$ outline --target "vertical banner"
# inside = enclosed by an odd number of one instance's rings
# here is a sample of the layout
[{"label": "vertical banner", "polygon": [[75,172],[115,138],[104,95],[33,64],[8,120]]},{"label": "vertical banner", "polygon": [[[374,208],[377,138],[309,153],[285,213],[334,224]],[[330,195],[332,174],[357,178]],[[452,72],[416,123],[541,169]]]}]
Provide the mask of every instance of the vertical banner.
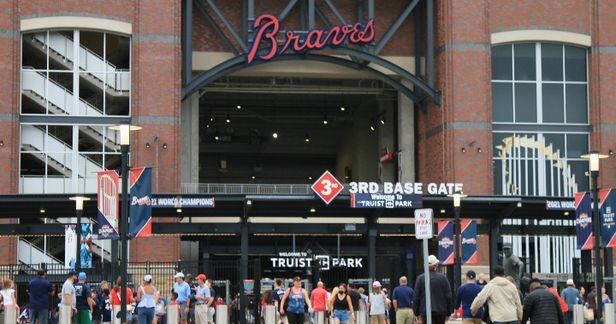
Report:
[{"label": "vertical banner", "polygon": [[575,195],[575,200],[574,204],[576,212],[576,216],[575,220],[577,239],[577,249],[586,250],[592,249],[594,245],[594,238],[592,230],[591,205],[590,192],[577,192]]},{"label": "vertical banner", "polygon": [[77,225],[66,225],[65,228],[65,246],[64,244],[65,250],[65,268],[69,269],[75,267],[76,260],[77,238],[75,229]]},{"label": "vertical banner", "polygon": [[92,224],[81,224],[82,227],[80,253],[80,264],[81,268],[92,268]]},{"label": "vertical banner", "polygon": [[476,264],[478,256],[477,253],[477,224],[476,220],[461,220],[461,248],[462,264]]},{"label": "vertical banner", "polygon": [[454,254],[453,227],[453,221],[438,221],[438,239],[439,251],[438,255],[439,259],[441,265],[452,265],[454,262]]},{"label": "vertical banner", "polygon": [[602,189],[599,193],[600,202],[599,206],[601,218],[602,229],[601,233],[602,237],[602,241],[603,247],[607,248],[611,248],[616,247],[616,222],[615,218],[616,204],[616,190],[612,189]]},{"label": "vertical banner", "polygon": [[130,170],[130,226],[129,237],[147,237],[152,235],[151,230],[152,206],[151,207],[152,184],[152,173],[150,168],[140,167],[142,168],[134,168]]},{"label": "vertical banner", "polygon": [[98,237],[100,239],[119,239],[119,228],[118,224],[119,214],[119,177],[116,171],[112,170],[105,171],[101,171],[97,173],[97,207]]}]

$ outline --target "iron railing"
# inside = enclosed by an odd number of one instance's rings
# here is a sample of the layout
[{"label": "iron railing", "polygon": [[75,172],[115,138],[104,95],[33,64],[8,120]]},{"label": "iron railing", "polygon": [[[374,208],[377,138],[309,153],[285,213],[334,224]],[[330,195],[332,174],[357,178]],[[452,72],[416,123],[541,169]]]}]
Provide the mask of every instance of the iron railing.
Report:
[{"label": "iron railing", "polygon": [[[252,184],[230,183],[182,183],[182,193],[187,194],[216,194],[239,195],[308,195],[313,194],[310,184]],[[348,193],[348,188],[344,187],[343,193]]]}]

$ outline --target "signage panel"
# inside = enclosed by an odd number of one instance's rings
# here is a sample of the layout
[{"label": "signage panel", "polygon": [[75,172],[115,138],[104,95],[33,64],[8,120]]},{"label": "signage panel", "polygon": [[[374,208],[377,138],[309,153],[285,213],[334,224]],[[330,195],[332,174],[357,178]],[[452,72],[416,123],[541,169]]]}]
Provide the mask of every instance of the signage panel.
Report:
[{"label": "signage panel", "polygon": [[422,208],[422,195],[394,194],[356,194],[351,194],[351,208],[386,208],[390,209],[395,208]]},{"label": "signage panel", "polygon": [[363,258],[359,257],[346,258],[340,257],[332,257],[328,255],[312,255],[305,252],[280,252],[278,256],[270,258],[273,268],[311,268],[316,265],[319,269],[324,271],[333,268],[363,268]]},{"label": "signage panel", "polygon": [[311,187],[311,188],[317,195],[320,198],[327,204],[329,205],[333,199],[334,199],[341,193],[344,188],[342,184],[328,171],[325,171],[315,182]]},{"label": "signage panel", "polygon": [[438,241],[439,251],[438,256],[439,260],[442,265],[452,265],[454,262],[454,258],[453,221],[438,221]]},{"label": "signage panel", "polygon": [[148,237],[152,235],[152,207],[151,203],[152,191],[152,173],[150,168],[140,167],[142,168],[134,168],[130,170],[130,186],[129,190],[130,198],[130,224],[129,237]]},{"label": "signage panel", "polygon": [[575,199],[575,205],[576,215],[575,222],[577,238],[577,248],[583,250],[588,250],[592,249],[594,245],[594,241],[592,221],[591,201],[589,192],[577,192],[574,197]]},{"label": "signage panel", "polygon": [[215,198],[211,196],[197,196],[183,197],[179,195],[153,195],[151,203],[152,207],[161,208],[215,208]]},{"label": "signage panel", "polygon": [[426,209],[417,209],[414,211],[415,219],[415,235],[417,239],[433,239],[433,210],[428,208]]},{"label": "signage panel", "polygon": [[462,264],[476,264],[478,259],[477,248],[477,220],[461,220],[461,248]]},{"label": "signage panel", "polygon": [[116,171],[111,170],[97,172],[97,222],[98,224],[97,231],[99,239],[119,239],[119,226],[118,222],[119,216],[119,177]]},{"label": "signage panel", "polygon": [[616,247],[616,220],[615,216],[616,208],[616,190],[612,189],[602,189],[599,194],[600,200],[599,207],[601,216],[602,234],[602,241],[603,247],[607,248],[611,248]]}]

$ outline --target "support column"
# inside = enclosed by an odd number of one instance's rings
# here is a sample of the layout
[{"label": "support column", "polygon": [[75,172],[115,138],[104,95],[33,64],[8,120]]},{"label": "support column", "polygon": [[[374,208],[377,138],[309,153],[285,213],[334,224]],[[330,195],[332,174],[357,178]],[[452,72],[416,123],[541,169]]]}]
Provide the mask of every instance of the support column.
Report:
[{"label": "support column", "polygon": [[184,101],[181,110],[181,136],[182,154],[181,158],[182,172],[182,183],[199,183],[199,94],[195,93]]},{"label": "support column", "polygon": [[367,218],[368,232],[368,277],[376,281],[376,240],[378,233],[375,224],[375,220],[378,215],[373,215]]},{"label": "support column", "polygon": [[209,274],[210,272],[210,263],[209,242],[209,237],[204,238],[206,239],[201,240],[202,248],[202,269],[203,273]]},{"label": "support column", "polygon": [[248,279],[248,214],[248,206],[246,202],[245,203],[243,214],[240,226],[240,237],[241,241],[240,246],[240,251],[241,255],[240,260],[240,267],[239,271],[240,277],[240,310],[239,314],[240,318],[240,323],[245,324],[246,320],[244,311],[248,304],[248,300],[243,292],[243,280]]},{"label": "support column", "polygon": [[[386,151],[395,153],[397,149],[394,139],[394,134],[395,128],[394,108],[393,101],[385,99],[378,101],[378,114],[379,116],[375,122],[378,128],[378,142],[379,156],[382,156]],[[396,161],[395,159],[391,161],[382,163],[379,164],[379,178],[381,182],[391,182],[395,181],[396,173]],[[385,123],[384,124],[380,122],[381,120]]]},{"label": "support column", "polygon": [[[398,139],[398,148],[399,152],[397,157],[398,165],[398,181],[403,182],[412,182],[416,180],[415,169],[415,135],[414,112],[414,104],[408,97],[401,93],[398,93],[397,125]],[[409,87],[412,85],[407,81],[402,81],[405,86]]]},{"label": "support column", "polygon": [[490,255],[489,261],[490,271],[490,276],[493,276],[494,267],[498,265],[498,243],[500,228],[501,218],[497,218],[490,221],[489,242],[490,247],[489,251]]}]

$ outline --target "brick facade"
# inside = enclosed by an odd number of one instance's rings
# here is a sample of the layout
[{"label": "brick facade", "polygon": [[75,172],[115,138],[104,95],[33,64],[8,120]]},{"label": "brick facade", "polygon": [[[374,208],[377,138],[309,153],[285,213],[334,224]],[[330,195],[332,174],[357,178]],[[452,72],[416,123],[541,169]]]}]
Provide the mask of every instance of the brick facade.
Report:
[{"label": "brick facade", "polygon": [[[616,95],[616,8],[612,1],[578,0],[511,1],[507,0],[436,0],[435,32],[435,74],[436,88],[442,91],[442,107],[431,106],[427,115],[418,111],[416,123],[418,182],[463,182],[467,193],[474,195],[488,195],[492,193],[492,121],[490,35],[496,32],[525,29],[544,29],[574,32],[592,36],[589,71],[591,122],[593,126],[591,147],[605,152],[616,151]],[[32,0],[28,1],[0,0],[0,59],[0,72],[4,76],[0,86],[0,139],[4,144],[0,149],[0,170],[11,170],[0,174],[0,193],[18,193],[19,167],[19,105],[20,19],[60,15],[108,18],[131,23],[133,27],[132,44],[132,110],[134,121],[145,128],[132,140],[133,164],[151,166],[165,171],[159,175],[159,192],[178,192],[180,184],[180,143],[179,139],[181,74],[181,1],[174,0],[140,1],[108,1],[74,0],[66,1]],[[131,254],[134,261],[171,261],[179,259],[179,237],[162,236],[133,242]],[[195,51],[228,51],[219,38],[195,6],[194,11],[193,47]],[[407,19],[383,50],[381,55],[414,56],[413,23]],[[377,41],[407,4],[405,0],[376,1]],[[241,0],[217,1],[224,14],[237,29],[241,30]],[[14,262],[16,257],[15,238],[0,238],[0,264]],[[600,186],[616,186],[616,157],[603,162]],[[288,2],[277,0],[256,1],[255,13],[280,13]],[[335,0],[347,22],[358,21],[355,0]],[[300,28],[299,10],[293,10],[284,22],[286,29]],[[160,138],[159,162],[155,158],[155,149],[145,147],[155,135]],[[338,24],[338,20],[330,10],[323,10],[331,23]],[[425,12],[425,3],[421,2],[415,12]],[[481,239],[479,249],[487,249],[487,240]],[[317,5],[326,9],[324,1],[318,0]],[[317,26],[324,27],[318,17]]]}]

